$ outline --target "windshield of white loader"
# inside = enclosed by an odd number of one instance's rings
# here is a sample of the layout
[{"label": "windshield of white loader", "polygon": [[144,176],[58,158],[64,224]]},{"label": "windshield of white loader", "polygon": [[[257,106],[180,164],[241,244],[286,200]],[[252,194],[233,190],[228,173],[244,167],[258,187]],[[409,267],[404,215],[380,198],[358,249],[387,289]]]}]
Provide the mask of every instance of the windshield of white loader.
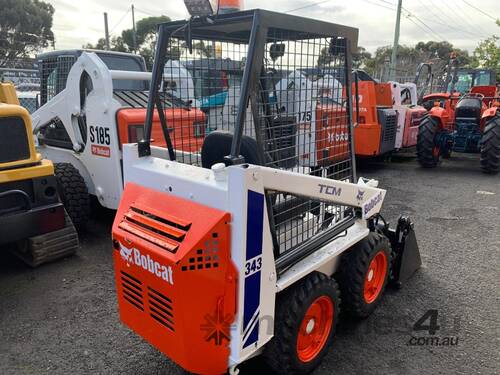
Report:
[{"label": "windshield of white loader", "polygon": [[[350,51],[357,44],[357,29],[265,11],[254,10],[214,17],[209,20],[199,18],[184,22],[174,22],[160,25],[148,114],[145,131],[145,140],[150,139],[148,129],[154,116],[161,115],[164,104],[161,98],[176,97],[205,112],[206,122],[203,127],[190,125],[173,129],[166,120],[167,145],[171,144],[170,157],[180,162],[209,168],[216,163],[236,164],[249,163],[311,175],[352,182],[356,181],[352,138],[351,77]],[[354,220],[353,210],[349,207],[329,204],[277,191],[267,191],[268,214],[273,235],[276,255],[281,256],[302,246],[312,246],[313,240],[325,241],[344,231]],[[326,194],[340,195],[341,191],[326,185],[317,187]],[[191,139],[203,135],[203,141],[199,148],[193,152]],[[149,154],[149,141],[139,143],[141,157]]]}]

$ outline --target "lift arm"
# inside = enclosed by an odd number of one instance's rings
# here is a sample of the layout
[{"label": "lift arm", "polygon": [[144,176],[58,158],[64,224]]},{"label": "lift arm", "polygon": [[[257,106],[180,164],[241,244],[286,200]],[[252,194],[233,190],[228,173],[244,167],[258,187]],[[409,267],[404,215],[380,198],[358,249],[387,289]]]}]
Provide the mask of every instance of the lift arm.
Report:
[{"label": "lift arm", "polygon": [[260,173],[263,179],[265,188],[289,193],[294,195],[303,196],[317,200],[350,206],[360,208],[362,213],[362,218],[369,218],[380,212],[385,197],[386,191],[378,188],[378,181],[374,180],[370,180],[366,182],[362,179],[355,183],[296,173],[288,171],[259,166],[258,171],[253,173]]}]

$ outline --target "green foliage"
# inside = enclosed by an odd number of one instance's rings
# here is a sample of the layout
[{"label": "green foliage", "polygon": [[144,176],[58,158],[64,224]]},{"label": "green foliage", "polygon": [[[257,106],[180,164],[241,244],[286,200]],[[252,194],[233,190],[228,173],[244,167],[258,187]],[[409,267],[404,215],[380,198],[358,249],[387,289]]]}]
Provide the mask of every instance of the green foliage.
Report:
[{"label": "green foliage", "polygon": [[480,42],[476,48],[473,53],[472,62],[472,67],[488,68],[496,70],[497,79],[500,83],[500,37],[494,35],[486,40]]},{"label": "green foliage", "polygon": [[199,41],[201,42],[195,43],[193,44],[193,48],[194,52],[198,54],[200,57],[201,58],[210,58],[212,55],[212,50],[211,46],[209,46],[205,45],[203,41]]},{"label": "green foliage", "polygon": [[[371,54],[363,47],[359,46],[356,52],[352,56],[352,62],[353,68],[359,68],[364,67],[367,61],[371,58]],[[329,54],[328,47],[322,48],[318,57],[317,63],[318,67],[324,67],[334,61],[335,57]]]},{"label": "green foliage", "polygon": [[[122,37],[112,37],[110,40],[110,50],[114,51],[123,52],[128,52],[128,48],[125,45],[123,41]],[[87,44],[82,47],[88,49],[104,50],[106,47],[105,38],[100,38],[96,44],[87,43]]]},{"label": "green foliage", "polygon": [[[110,50],[122,52],[137,52],[144,57],[148,68],[151,69],[153,63],[155,42],[156,33],[158,24],[170,21],[170,18],[166,16],[159,16],[157,17],[149,17],[139,20],[136,24],[136,46],[134,46],[133,29],[126,29],[122,31],[121,36],[112,37],[110,41]],[[88,43],[84,48],[97,49],[105,49],[105,41],[103,37],[95,44]],[[173,57],[181,55],[178,48],[174,48],[169,52]]]},{"label": "green foliage", "polygon": [[[421,41],[417,43],[414,47],[406,46],[398,46],[397,76],[405,76],[409,78],[415,75],[416,68],[419,63],[431,60],[437,60],[446,63],[453,51],[457,56],[459,66],[467,66],[471,61],[467,51],[456,48],[450,43],[445,41],[441,42],[430,41],[426,42]],[[365,63],[367,71],[371,74],[377,76],[390,61],[392,50],[391,46],[378,47],[372,58],[367,59]]]},{"label": "green foliage", "polygon": [[16,59],[26,57],[45,48],[54,43],[54,35],[52,31],[54,8],[51,4],[37,0],[0,0],[0,67],[3,66]]},{"label": "green foliage", "polygon": [[353,68],[357,69],[360,68],[365,67],[366,64],[372,57],[371,53],[367,51],[364,47],[359,46],[357,50],[357,52],[353,53],[352,60],[352,62]]}]

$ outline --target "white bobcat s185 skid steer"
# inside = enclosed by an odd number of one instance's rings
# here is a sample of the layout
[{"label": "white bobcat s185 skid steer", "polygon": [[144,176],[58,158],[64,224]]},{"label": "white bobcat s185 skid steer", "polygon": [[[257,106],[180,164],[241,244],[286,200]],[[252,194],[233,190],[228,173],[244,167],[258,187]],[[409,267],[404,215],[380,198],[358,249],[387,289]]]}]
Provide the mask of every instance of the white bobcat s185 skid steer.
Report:
[{"label": "white bobcat s185 skid steer", "polygon": [[[388,282],[405,282],[420,265],[420,257],[411,222],[401,217],[395,231],[378,220],[386,192],[373,180],[356,179],[352,137],[351,48],[356,48],[358,32],[354,28],[261,10],[250,10],[231,14],[204,17],[159,25],[154,67],[143,141],[123,146],[125,188],[113,225],[114,262],[120,317],[124,323],[186,370],[200,374],[234,373],[238,365],[252,357],[263,354],[273,369],[281,374],[305,374],[317,367],[332,342],[341,308],[360,318],[366,317],[378,306]],[[234,133],[226,132],[222,126],[204,137],[201,153],[175,153],[179,141],[169,130],[168,120],[162,121],[168,149],[151,146],[150,140],[153,116],[158,109],[163,68],[173,50],[179,51],[178,59],[194,59],[192,45],[221,43],[223,57],[246,61]],[[279,111],[270,109],[274,104],[269,98],[273,91],[266,73],[272,69],[291,72],[316,66],[321,56],[322,63],[341,74],[344,89],[335,91],[336,99],[321,102],[321,116],[304,116],[296,112],[304,108],[317,108],[317,90],[301,99],[315,102],[290,105]],[[246,126],[254,126],[254,136],[244,136]],[[245,117],[249,101],[251,105],[251,119]]]},{"label": "white bobcat s185 skid steer", "polygon": [[[48,52],[37,57],[41,78],[41,107],[32,114],[34,135],[38,138],[38,152],[54,161],[57,180],[63,203],[76,226],[86,224],[90,211],[89,196],[95,196],[101,206],[112,209],[117,209],[123,188],[122,157],[122,145],[142,139],[148,98],[151,73],[146,71],[144,59],[139,55],[105,51],[70,50]],[[203,139],[205,120],[204,114],[186,103],[163,92],[161,97],[164,110],[160,112],[177,132],[184,134],[184,143],[180,148],[186,150],[199,150]],[[153,145],[164,146],[158,115],[154,119],[152,138]]]}]

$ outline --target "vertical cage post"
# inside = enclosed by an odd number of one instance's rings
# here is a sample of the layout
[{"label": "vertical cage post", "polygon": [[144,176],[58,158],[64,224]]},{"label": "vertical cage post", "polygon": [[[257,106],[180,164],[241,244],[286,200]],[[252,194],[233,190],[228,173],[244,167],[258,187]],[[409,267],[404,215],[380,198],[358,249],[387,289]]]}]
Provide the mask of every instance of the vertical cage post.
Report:
[{"label": "vertical cage post", "polygon": [[246,61],[242,82],[241,92],[239,100],[238,111],[235,125],[234,134],[231,147],[231,154],[225,158],[232,165],[244,163],[244,158],[240,155],[241,139],[244,131],[246,110],[251,90],[255,90],[263,62],[265,45],[268,28],[262,26],[260,20],[260,16],[257,11],[253,19],[247,56],[252,57]]},{"label": "vertical cage post", "polygon": [[[351,154],[352,166],[351,164],[353,183],[357,180],[356,164],[355,159],[354,126],[353,128],[352,92],[352,85],[351,81],[352,69],[352,58],[351,51],[350,40],[344,38],[345,46],[345,71],[347,104],[348,108],[348,113],[347,111],[349,125]],[[358,98],[356,98],[356,103],[358,102]],[[356,90],[357,92],[357,85]]]},{"label": "vertical cage post", "polygon": [[[138,144],[138,149],[139,157],[149,156],[151,153],[150,143],[155,106],[160,102],[159,91],[164,69],[167,45],[170,34],[166,31],[164,26],[160,25],[158,29],[158,38],[155,52],[153,69],[150,88],[144,131],[144,139],[140,140]],[[169,136],[165,116],[159,113],[160,120],[165,139],[168,145]],[[172,159],[173,148],[169,146],[169,155]],[[160,113],[161,107],[157,107],[158,110]]]}]

